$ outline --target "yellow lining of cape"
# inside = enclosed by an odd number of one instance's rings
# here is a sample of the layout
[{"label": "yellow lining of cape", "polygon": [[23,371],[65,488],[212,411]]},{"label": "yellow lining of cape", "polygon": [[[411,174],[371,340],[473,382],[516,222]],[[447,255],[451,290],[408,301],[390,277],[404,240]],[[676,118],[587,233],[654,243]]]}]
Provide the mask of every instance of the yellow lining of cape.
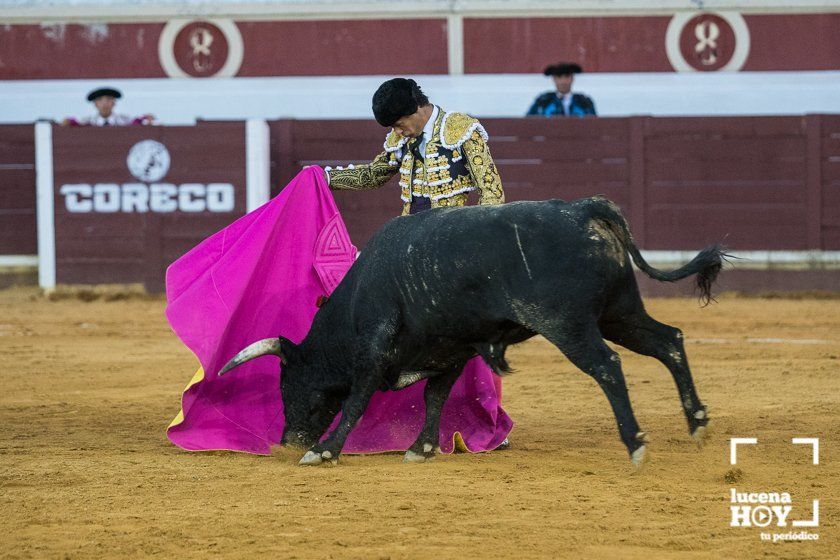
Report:
[{"label": "yellow lining of cape", "polygon": [[[187,391],[193,386],[200,382],[204,379],[204,370],[200,366],[194,375],[185,388],[182,392],[182,399],[183,395]],[[167,428],[167,431],[175,426],[181,424],[184,420],[184,412],[182,407],[176,416]]]},{"label": "yellow lining of cape", "polygon": [[472,453],[472,451],[467,447],[465,442],[462,437],[461,433],[456,431],[453,435],[454,444],[453,448],[453,452]]}]

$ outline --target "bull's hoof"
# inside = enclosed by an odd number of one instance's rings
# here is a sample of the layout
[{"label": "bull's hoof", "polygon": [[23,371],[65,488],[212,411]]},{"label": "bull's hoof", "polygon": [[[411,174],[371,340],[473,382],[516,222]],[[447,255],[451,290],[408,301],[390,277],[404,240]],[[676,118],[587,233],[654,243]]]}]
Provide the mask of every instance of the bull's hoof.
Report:
[{"label": "bull's hoof", "polygon": [[435,451],[439,451],[439,447],[435,448],[431,443],[424,444],[422,453],[418,453],[409,449],[404,456],[403,462],[410,463],[419,463],[429,461],[433,459],[435,455]]},{"label": "bull's hoof", "polygon": [[702,448],[709,437],[710,433],[708,425],[709,421],[708,410],[708,406],[704,406],[699,410],[695,411],[690,419],[689,426],[695,426],[691,432],[691,436],[694,440],[698,448]]},{"label": "bull's hoof", "polygon": [[706,425],[697,427],[692,433],[691,436],[694,440],[698,448],[702,448],[710,436],[708,427]]},{"label": "bull's hoof", "polygon": [[337,458],[333,459],[331,451],[324,451],[320,453],[310,450],[303,456],[299,462],[299,465],[310,466],[320,465],[326,461],[328,465],[333,465],[337,464]]},{"label": "bull's hoof", "polygon": [[423,454],[416,453],[410,450],[407,450],[404,456],[403,462],[408,463],[421,463],[426,461],[427,457]]},{"label": "bull's hoof", "polygon": [[631,453],[631,461],[636,470],[640,470],[647,461],[648,458],[646,450],[646,445],[649,441],[648,440],[647,433],[640,431],[635,436],[635,440],[642,445]]},{"label": "bull's hoof", "polygon": [[646,451],[646,447],[647,446],[643,445],[636,449],[631,455],[631,461],[636,470],[640,470],[648,460],[648,456]]},{"label": "bull's hoof", "polygon": [[305,455],[301,459],[299,462],[300,465],[317,465],[321,464],[323,460],[320,454],[316,454],[315,452],[311,451],[307,451]]}]

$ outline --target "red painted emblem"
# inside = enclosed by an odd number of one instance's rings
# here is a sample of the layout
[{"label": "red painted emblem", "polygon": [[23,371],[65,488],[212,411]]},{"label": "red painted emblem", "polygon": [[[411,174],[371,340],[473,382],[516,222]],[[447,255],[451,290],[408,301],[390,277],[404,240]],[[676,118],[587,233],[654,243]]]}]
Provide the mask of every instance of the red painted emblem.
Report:
[{"label": "red painted emblem", "polygon": [[688,20],[682,28],[679,38],[679,47],[684,61],[697,71],[714,71],[719,70],[725,66],[732,60],[735,50],[737,41],[735,32],[729,22],[719,15],[710,13],[702,13]]},{"label": "red painted emblem", "polygon": [[184,26],[176,35],[173,46],[174,59],[179,67],[188,75],[194,77],[209,77],[215,75],[225,64],[229,55],[229,48],[228,41],[223,31],[212,23],[204,21],[195,21]]}]

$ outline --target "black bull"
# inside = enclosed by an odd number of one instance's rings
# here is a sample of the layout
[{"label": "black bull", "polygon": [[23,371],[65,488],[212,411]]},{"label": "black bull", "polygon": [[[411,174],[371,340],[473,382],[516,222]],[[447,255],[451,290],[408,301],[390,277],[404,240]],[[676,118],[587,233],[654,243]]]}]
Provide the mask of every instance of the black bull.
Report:
[{"label": "black bull", "polygon": [[[648,265],[640,254],[617,207],[601,196],[567,203],[559,200],[509,203],[505,205],[438,209],[391,220],[376,234],[316,316],[307,336],[298,346],[281,337],[254,343],[231,360],[219,374],[260,355],[277,354],[282,362],[281,390],[286,416],[285,442],[312,446],[300,462],[304,465],[337,460],[346,439],[377,389],[396,390],[428,377],[425,393],[426,417],[424,427],[404,458],[410,462],[432,458],[438,447],[440,413],[451,388],[468,360],[480,354],[498,375],[507,374],[506,347],[540,334],[552,343],[576,366],[594,378],[605,393],[614,412],[622,440],[636,466],[645,459],[645,439],[632,410],[619,357],[603,339],[662,361],[674,378],[691,435],[701,443],[709,419],[695,389],[685,353],[682,332],[649,317],[644,308],[629,258],[647,275],[661,281],[674,281],[696,274],[697,287],[705,301],[726,256],[718,245],[706,248],[689,263],[675,271],[663,272]],[[342,421],[322,443],[317,441],[340,410]]]}]

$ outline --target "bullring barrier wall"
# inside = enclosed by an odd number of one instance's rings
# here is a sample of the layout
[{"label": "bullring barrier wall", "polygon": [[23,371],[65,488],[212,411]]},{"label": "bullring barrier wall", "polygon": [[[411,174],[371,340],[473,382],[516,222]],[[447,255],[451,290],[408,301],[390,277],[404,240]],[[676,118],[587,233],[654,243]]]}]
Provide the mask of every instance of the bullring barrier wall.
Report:
[{"label": "bullring barrier wall", "polygon": [[[721,240],[740,258],[721,280],[722,288],[739,291],[840,290],[840,115],[811,115],[794,117],[639,117],[584,119],[483,119],[508,201],[556,198],[571,199],[603,193],[621,206],[637,242],[651,262],[664,268],[684,263],[701,247]],[[342,165],[367,162],[382,149],[383,130],[372,121],[284,120],[269,122],[272,132],[272,186],[284,185],[302,165]],[[395,179],[378,191],[334,193],[355,243],[362,247],[373,231],[402,208]],[[691,292],[690,284],[664,285],[640,277],[644,292],[667,295]]]},{"label": "bullring barrier wall", "polygon": [[[706,244],[723,240],[741,260],[722,279],[724,290],[838,290],[840,278],[840,115],[810,115],[801,117],[683,118],[640,117],[573,120],[483,119],[509,201],[606,195],[620,205],[644,254],[659,266],[674,266]],[[196,127],[147,127],[92,129],[54,127],[49,124],[0,126],[0,171],[3,187],[0,202],[0,262],[29,262],[37,238],[40,284],[143,283],[149,291],[161,291],[165,266],[197,242],[260,204],[276,193],[305,165],[336,165],[368,162],[381,148],[384,130],[370,120],[255,120],[246,122],[200,122]],[[367,193],[334,192],[354,242],[361,248],[378,227],[401,210],[397,186],[395,181]],[[680,293],[688,289],[643,282],[643,290],[652,293]],[[40,194],[41,234],[35,234],[35,167]]]}]

